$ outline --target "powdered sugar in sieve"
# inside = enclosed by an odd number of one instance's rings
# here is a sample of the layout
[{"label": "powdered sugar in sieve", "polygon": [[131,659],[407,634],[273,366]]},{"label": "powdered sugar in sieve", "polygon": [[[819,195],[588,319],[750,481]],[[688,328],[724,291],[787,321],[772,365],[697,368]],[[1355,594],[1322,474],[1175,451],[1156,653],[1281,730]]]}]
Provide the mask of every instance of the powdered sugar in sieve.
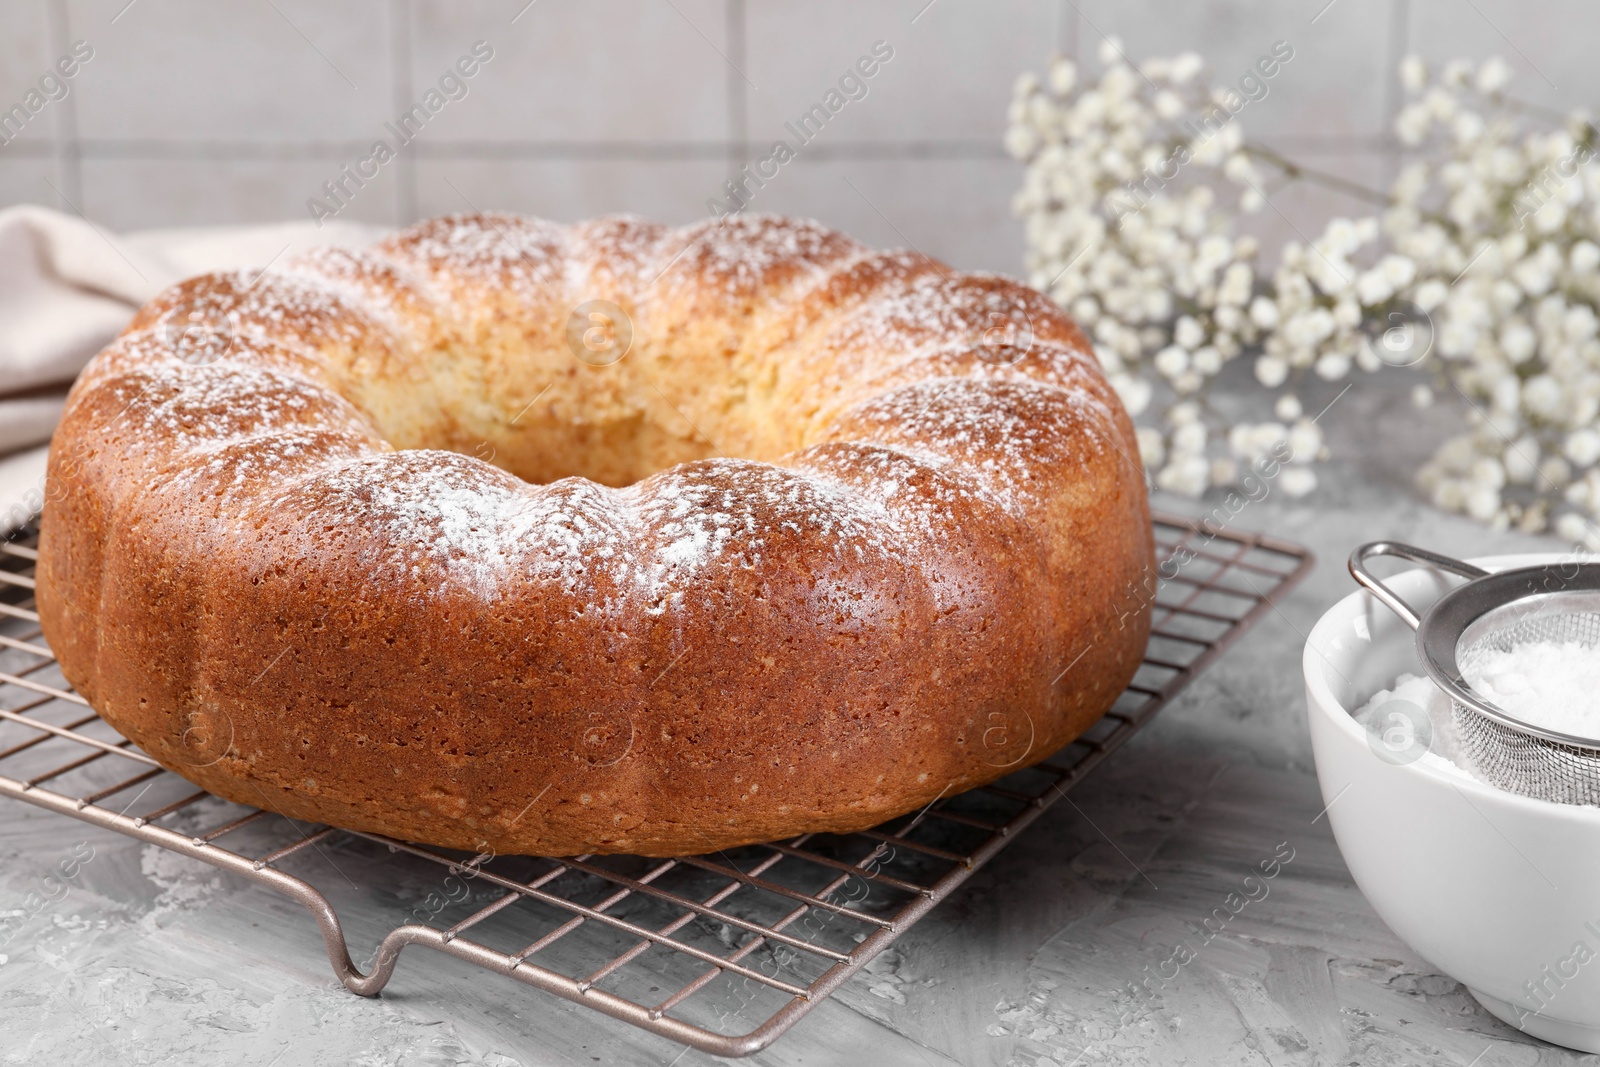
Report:
[{"label": "powdered sugar in sieve", "polygon": [[[1600,680],[1600,564],[1567,561],[1494,573],[1427,550],[1391,542],[1375,542],[1359,547],[1348,561],[1352,576],[1417,632],[1417,651],[1428,676],[1451,700],[1464,754],[1480,777],[1508,791],[1557,803],[1600,805],[1600,714],[1595,714],[1596,689],[1582,692],[1590,675]],[[1444,594],[1420,616],[1369,571],[1365,561],[1382,554],[1418,561],[1470,580]]]}]

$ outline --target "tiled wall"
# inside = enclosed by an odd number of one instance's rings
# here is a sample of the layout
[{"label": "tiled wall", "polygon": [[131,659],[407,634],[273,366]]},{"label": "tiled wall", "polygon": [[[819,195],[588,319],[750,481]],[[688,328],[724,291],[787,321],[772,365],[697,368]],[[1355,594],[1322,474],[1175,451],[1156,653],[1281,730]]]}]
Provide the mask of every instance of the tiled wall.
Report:
[{"label": "tiled wall", "polygon": [[[1384,183],[1396,162],[1386,131],[1398,100],[1392,71],[1401,54],[1503,56],[1514,66],[1521,95],[1565,107],[1594,100],[1600,77],[1590,53],[1600,22],[1594,0],[1210,0],[493,0],[8,0],[0,6],[0,109],[11,107],[80,39],[94,55],[0,154],[0,205],[30,201],[78,211],[113,229],[303,218],[323,182],[367,156],[390,122],[416,102],[480,39],[494,52],[403,152],[352,197],[341,217],[390,225],[441,212],[497,207],[568,219],[619,210],[680,222],[702,216],[732,169],[765,153],[814,104],[880,40],[894,50],[865,87],[757,196],[753,209],[815,216],[878,245],[911,245],[964,267],[1018,271],[1022,237],[1007,207],[1019,172],[999,147],[1013,78],[1062,51],[1090,62],[1104,34],[1117,35],[1134,58],[1195,48],[1225,77],[1284,39],[1297,51],[1264,100],[1240,116],[1250,137],[1318,167],[1370,183]],[[1309,228],[1327,212],[1361,207],[1332,193],[1296,185],[1273,189],[1267,228]]]}]

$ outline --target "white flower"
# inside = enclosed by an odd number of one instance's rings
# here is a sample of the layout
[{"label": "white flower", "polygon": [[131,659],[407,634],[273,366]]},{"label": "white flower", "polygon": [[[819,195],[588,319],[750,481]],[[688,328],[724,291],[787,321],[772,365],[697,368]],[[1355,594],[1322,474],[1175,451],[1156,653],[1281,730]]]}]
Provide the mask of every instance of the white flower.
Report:
[{"label": "white flower", "polygon": [[1265,329],[1270,329],[1277,325],[1279,318],[1278,305],[1266,296],[1257,296],[1250,304],[1249,314],[1252,322],[1258,327]]},{"label": "white flower", "polygon": [[1408,92],[1416,93],[1425,88],[1427,75],[1425,66],[1420,57],[1413,54],[1404,57],[1400,65],[1400,76],[1402,84]]},{"label": "white flower", "polygon": [[1570,461],[1580,467],[1588,467],[1600,460],[1600,433],[1588,428],[1575,430],[1567,436],[1563,445],[1563,452]]},{"label": "white flower", "polygon": [[1318,425],[1307,419],[1300,419],[1293,424],[1287,436],[1287,440],[1290,447],[1291,463],[1310,463],[1316,458],[1322,447],[1322,434]]},{"label": "white flower", "polygon": [[1429,171],[1426,165],[1421,163],[1411,163],[1402,168],[1400,174],[1391,191],[1394,198],[1402,205],[1414,205],[1427,190],[1429,175]]},{"label": "white flower", "polygon": [[1483,118],[1474,112],[1462,111],[1454,116],[1451,123],[1451,132],[1459,143],[1468,144],[1478,139],[1483,132],[1484,124]]},{"label": "white flower", "polygon": [[1077,75],[1076,65],[1071,61],[1060,57],[1051,66],[1049,78],[1052,91],[1058,96],[1064,97],[1071,92],[1076,83]]},{"label": "white flower", "polygon": [[1317,307],[1292,317],[1282,325],[1282,333],[1286,341],[1297,348],[1311,348],[1334,334],[1338,324],[1331,312],[1322,307]]},{"label": "white flower", "polygon": [[1327,246],[1327,252],[1331,255],[1344,255],[1354,251],[1359,247],[1359,239],[1355,223],[1347,218],[1340,217],[1332,220],[1326,228],[1323,239]]},{"label": "white flower", "polygon": [[1177,344],[1191,351],[1199,347],[1204,342],[1205,331],[1198,321],[1192,315],[1184,315],[1179,317],[1175,326],[1173,336]]},{"label": "white flower", "polygon": [[1304,493],[1316,483],[1310,467],[1328,451],[1291,392],[1273,399],[1271,420],[1239,404],[1213,405],[1207,396],[1228,360],[1247,354],[1259,381],[1275,391],[1309,377],[1345,378],[1354,366],[1388,375],[1387,360],[1431,375],[1432,384],[1407,384],[1413,405],[1449,404],[1462,430],[1442,442],[1416,475],[1433,502],[1496,527],[1531,531],[1584,524],[1585,543],[1600,539],[1600,395],[1600,166],[1569,167],[1575,147],[1593,135],[1586,115],[1551,124],[1521,111],[1503,93],[1510,69],[1501,61],[1451,61],[1434,79],[1415,56],[1401,63],[1405,99],[1395,121],[1401,142],[1420,146],[1390,190],[1392,206],[1373,216],[1329,219],[1313,243],[1288,242],[1275,254],[1238,232],[1242,216],[1264,206],[1256,187],[1282,174],[1247,149],[1249,112],[1225,123],[1219,135],[1195,138],[1179,178],[1157,185],[1144,177],[1166,166],[1176,144],[1174,123],[1234,90],[1206,75],[1199,55],[1145,58],[1135,69],[1111,40],[1100,47],[1099,75],[1060,62],[1046,78],[1019,78],[1007,112],[1006,148],[1027,164],[1013,204],[1024,222],[1028,253],[1024,271],[1091,334],[1107,376],[1139,422],[1141,454],[1161,487],[1190,494],[1231,482],[1238,469],[1292,435],[1297,439],[1289,484]]},{"label": "white flower", "polygon": [[1268,355],[1257,359],[1254,369],[1256,378],[1261,384],[1270,388],[1275,388],[1282,385],[1287,379],[1289,368],[1286,362],[1279,358]]},{"label": "white flower", "polygon": [[1170,77],[1175,84],[1182,85],[1187,84],[1203,68],[1203,59],[1195,52],[1186,52],[1175,57],[1170,68]]},{"label": "white flower", "polygon": [[1562,515],[1556,520],[1555,527],[1556,533],[1563,539],[1570,542],[1579,543],[1584,542],[1589,530],[1589,523],[1580,514],[1569,512]]},{"label": "white flower", "polygon": [[1217,299],[1220,304],[1243,306],[1250,298],[1253,279],[1253,273],[1247,264],[1235,262],[1228,266],[1224,272],[1222,285],[1219,289]]},{"label": "white flower", "polygon": [[1139,427],[1136,433],[1141,460],[1147,468],[1156,468],[1162,465],[1165,455],[1164,439],[1160,431],[1149,427]]},{"label": "white flower", "polygon": [[1507,358],[1513,363],[1522,363],[1534,354],[1537,343],[1537,337],[1533,330],[1520,321],[1514,321],[1507,324],[1500,333],[1500,345]]},{"label": "white flower", "polygon": [[1317,484],[1317,476],[1313,470],[1305,466],[1291,466],[1283,469],[1279,477],[1279,484],[1284,493],[1291,498],[1300,498],[1314,490]]},{"label": "white flower", "polygon": [[1131,416],[1136,417],[1142,414],[1148,408],[1153,392],[1153,387],[1148,381],[1125,374],[1112,376],[1111,383]]},{"label": "white flower", "polygon": [[1531,297],[1538,297],[1548,291],[1553,281],[1552,273],[1541,257],[1529,257],[1513,268],[1512,274],[1518,285]]},{"label": "white flower", "polygon": [[1417,288],[1414,301],[1421,310],[1430,312],[1444,302],[1448,295],[1449,289],[1445,283],[1437,279],[1431,279]]},{"label": "white flower", "polygon": [[1012,157],[1021,160],[1026,160],[1032,155],[1039,145],[1038,135],[1032,127],[1020,125],[1012,125],[1004,134],[1004,147]]},{"label": "white flower", "polygon": [[[1385,363],[1373,346],[1370,338],[1363,334],[1358,340],[1355,356],[1355,365],[1370,374],[1381,369]],[[1387,338],[1393,335],[1387,330],[1384,335]]]},{"label": "white flower", "polygon": [[1404,145],[1413,146],[1420,144],[1427,136],[1430,120],[1426,109],[1413,105],[1402,109],[1396,117],[1395,131],[1398,138]]},{"label": "white flower", "polygon": [[1477,487],[1499,490],[1506,484],[1506,470],[1499,461],[1492,457],[1482,457],[1475,462],[1470,472],[1469,480]]},{"label": "white flower", "polygon": [[1571,481],[1572,473],[1570,466],[1565,459],[1559,456],[1548,456],[1539,462],[1537,470],[1537,476],[1542,482],[1558,489],[1566,485]]},{"label": "white flower", "polygon": [[1451,357],[1462,357],[1470,355],[1478,338],[1478,331],[1469,323],[1457,318],[1450,318],[1439,336],[1438,345],[1441,354]]},{"label": "white flower", "polygon": [[1210,464],[1202,457],[1194,454],[1175,458],[1156,475],[1156,484],[1161,489],[1188,496],[1199,496],[1208,487]]},{"label": "white flower", "polygon": [[1511,70],[1504,60],[1497,56],[1489,59],[1482,64],[1477,72],[1476,87],[1479,92],[1487,94],[1498,92],[1508,84],[1511,76]]},{"label": "white flower", "polygon": [[1185,423],[1175,429],[1172,435],[1172,446],[1174,453],[1191,454],[1198,454],[1204,451],[1208,437],[1206,429],[1199,421]]},{"label": "white flower", "polygon": [[1329,352],[1318,358],[1313,366],[1317,375],[1327,380],[1336,380],[1346,376],[1351,368],[1351,359],[1349,355],[1343,353]]},{"label": "white flower", "polygon": [[1256,424],[1241,424],[1233,428],[1229,435],[1229,446],[1232,453],[1241,459],[1252,460],[1266,455],[1288,439],[1289,429],[1282,422],[1269,421]]},{"label": "white flower", "polygon": [[1498,491],[1489,487],[1477,487],[1468,490],[1464,501],[1466,513],[1481,522],[1486,522],[1493,518],[1501,506],[1501,498]]},{"label": "white flower", "polygon": [[1514,442],[1505,450],[1503,461],[1505,480],[1515,485],[1526,485],[1532,482],[1538,474],[1538,459],[1540,452],[1538,441],[1529,434]]},{"label": "white flower", "polygon": [[1394,294],[1395,286],[1379,271],[1374,269],[1364,272],[1358,276],[1356,284],[1356,295],[1361,304],[1369,306],[1379,304]]},{"label": "white flower", "polygon": [[1579,304],[1568,309],[1562,318],[1562,330],[1567,340],[1576,343],[1580,343],[1594,337],[1600,325],[1592,308],[1586,305]]},{"label": "white flower", "polygon": [[1377,270],[1394,289],[1398,290],[1410,285],[1416,276],[1417,270],[1415,262],[1407,256],[1396,254],[1390,254],[1383,257],[1378,264]]},{"label": "white flower", "polygon": [[1156,354],[1153,361],[1155,368],[1164,376],[1170,379],[1187,370],[1189,365],[1189,352],[1180,345],[1174,344],[1166,347]]},{"label": "white flower", "polygon": [[1440,480],[1433,492],[1432,498],[1435,505],[1446,511],[1463,511],[1466,500],[1466,493],[1461,482],[1451,479]]},{"label": "white flower", "polygon": [[1200,408],[1193,400],[1174,405],[1167,414],[1168,422],[1175,427],[1198,421],[1200,417]]},{"label": "white flower", "polygon": [[1505,393],[1507,397],[1495,406],[1505,409],[1514,408],[1519,400],[1534,414],[1553,421],[1558,420],[1564,403],[1564,393],[1560,383],[1551,374],[1539,374],[1530,379],[1519,388],[1516,379],[1503,377],[1496,380],[1496,389]]}]

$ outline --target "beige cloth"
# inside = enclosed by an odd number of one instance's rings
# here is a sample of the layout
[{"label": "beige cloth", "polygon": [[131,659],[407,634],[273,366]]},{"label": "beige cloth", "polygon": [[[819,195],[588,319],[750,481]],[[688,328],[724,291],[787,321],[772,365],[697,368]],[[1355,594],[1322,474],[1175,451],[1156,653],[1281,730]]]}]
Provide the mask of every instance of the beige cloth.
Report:
[{"label": "beige cloth", "polygon": [[157,230],[118,235],[82,219],[39,207],[23,206],[0,210],[0,537],[25,524],[37,511],[43,497],[46,443],[59,417],[66,390],[90,358],[122,329],[136,309],[163,289],[186,277],[214,270],[263,268],[299,249],[324,244],[363,246],[381,234],[381,230],[350,223],[289,223],[263,226]]}]

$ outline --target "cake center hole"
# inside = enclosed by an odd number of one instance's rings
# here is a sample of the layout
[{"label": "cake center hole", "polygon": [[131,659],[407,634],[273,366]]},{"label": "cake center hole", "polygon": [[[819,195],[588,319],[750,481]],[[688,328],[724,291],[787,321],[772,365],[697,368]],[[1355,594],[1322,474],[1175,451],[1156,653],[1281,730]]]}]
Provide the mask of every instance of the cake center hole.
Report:
[{"label": "cake center hole", "polygon": [[443,348],[427,360],[427,382],[405,384],[408,396],[367,396],[364,404],[390,442],[400,448],[441,448],[473,456],[537,484],[577,475],[609,486],[624,486],[683,462],[718,457],[772,460],[798,446],[793,420],[783,418],[770,365],[746,349],[732,350],[725,340],[726,322],[679,330],[668,340],[653,338],[638,314],[606,299],[586,301],[538,336],[498,325],[487,326],[476,338]]}]

